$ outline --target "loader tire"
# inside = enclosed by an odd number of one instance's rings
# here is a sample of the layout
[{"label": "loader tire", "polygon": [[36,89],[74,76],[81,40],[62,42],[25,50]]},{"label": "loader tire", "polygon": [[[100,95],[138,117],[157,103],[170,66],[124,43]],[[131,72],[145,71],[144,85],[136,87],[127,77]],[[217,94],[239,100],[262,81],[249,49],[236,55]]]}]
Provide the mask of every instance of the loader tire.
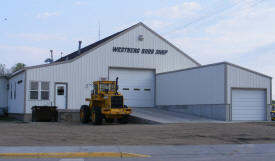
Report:
[{"label": "loader tire", "polygon": [[99,107],[93,107],[92,114],[92,121],[94,125],[101,125],[102,124],[102,120],[103,118],[101,112],[101,108]]},{"label": "loader tire", "polygon": [[114,121],[114,119],[112,118],[105,118],[105,121],[108,123],[113,123]]},{"label": "loader tire", "polygon": [[81,123],[84,123],[82,124],[87,123],[89,122],[89,118],[90,114],[89,106],[86,105],[82,105],[80,109],[80,119]]},{"label": "loader tire", "polygon": [[118,119],[118,122],[121,124],[127,124],[129,120],[129,116],[123,116],[123,117]]}]

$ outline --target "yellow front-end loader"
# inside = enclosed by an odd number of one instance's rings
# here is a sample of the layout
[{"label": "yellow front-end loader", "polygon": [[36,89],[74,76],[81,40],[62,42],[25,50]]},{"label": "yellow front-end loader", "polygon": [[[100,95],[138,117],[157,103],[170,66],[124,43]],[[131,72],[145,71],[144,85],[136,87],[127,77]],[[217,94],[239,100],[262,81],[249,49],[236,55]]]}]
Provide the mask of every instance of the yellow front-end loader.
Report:
[{"label": "yellow front-end loader", "polygon": [[93,124],[98,125],[102,124],[103,118],[108,123],[113,123],[115,119],[116,120],[120,123],[124,124],[128,123],[129,115],[131,114],[132,110],[124,104],[124,100],[123,96],[120,92],[116,91],[118,90],[118,78],[116,78],[116,81],[94,81],[93,84],[93,90],[91,94],[91,98],[86,98],[86,102],[87,100],[89,102],[89,106],[87,105],[82,105],[80,109],[80,121],[83,123],[87,123],[91,121]]}]

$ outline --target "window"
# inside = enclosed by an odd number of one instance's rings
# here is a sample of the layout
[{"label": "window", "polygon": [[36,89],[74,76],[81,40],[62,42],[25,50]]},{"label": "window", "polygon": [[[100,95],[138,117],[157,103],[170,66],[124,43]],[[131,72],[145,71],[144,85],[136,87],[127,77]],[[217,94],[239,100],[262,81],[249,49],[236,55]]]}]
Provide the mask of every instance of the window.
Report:
[{"label": "window", "polygon": [[14,98],[11,96],[13,96],[12,93],[12,84],[10,84],[10,99]]},{"label": "window", "polygon": [[39,87],[38,89],[39,85],[39,82],[30,82],[30,99],[37,100],[38,98],[38,93]]},{"label": "window", "polygon": [[14,88],[14,99],[16,99],[16,83],[15,81]]},{"label": "window", "polygon": [[62,86],[58,86],[57,89],[57,95],[64,95],[64,87]]},{"label": "window", "polygon": [[109,91],[114,92],[115,90],[115,84],[101,83],[100,84],[100,91],[105,91],[103,92]]},{"label": "window", "polygon": [[150,91],[152,89],[144,89],[144,91]]},{"label": "window", "polygon": [[129,90],[129,88],[123,88],[123,90]]},{"label": "window", "polygon": [[49,82],[41,82],[41,100],[48,100],[49,98]]},{"label": "window", "polygon": [[134,91],[140,91],[140,89],[138,88],[134,88]]},{"label": "window", "polygon": [[32,81],[30,82],[29,93],[29,98],[32,100],[49,100],[49,82],[44,82]]}]

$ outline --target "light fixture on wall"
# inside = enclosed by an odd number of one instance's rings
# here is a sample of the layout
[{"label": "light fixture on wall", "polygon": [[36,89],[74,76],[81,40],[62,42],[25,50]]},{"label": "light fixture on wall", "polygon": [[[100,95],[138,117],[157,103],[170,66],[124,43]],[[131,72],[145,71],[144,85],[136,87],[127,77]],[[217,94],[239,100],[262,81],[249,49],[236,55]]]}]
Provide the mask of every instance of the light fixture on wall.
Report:
[{"label": "light fixture on wall", "polygon": [[139,35],[138,38],[139,41],[143,41],[144,39],[143,35]]}]

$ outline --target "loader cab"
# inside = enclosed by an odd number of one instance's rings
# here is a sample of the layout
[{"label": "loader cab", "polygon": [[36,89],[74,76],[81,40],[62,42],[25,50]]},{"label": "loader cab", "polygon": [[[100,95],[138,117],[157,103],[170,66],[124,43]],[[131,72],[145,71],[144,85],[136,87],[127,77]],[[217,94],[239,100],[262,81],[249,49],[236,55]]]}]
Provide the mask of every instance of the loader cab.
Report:
[{"label": "loader cab", "polygon": [[95,81],[93,84],[93,94],[97,95],[98,94],[102,94],[115,93],[116,91],[116,82],[114,81]]}]

